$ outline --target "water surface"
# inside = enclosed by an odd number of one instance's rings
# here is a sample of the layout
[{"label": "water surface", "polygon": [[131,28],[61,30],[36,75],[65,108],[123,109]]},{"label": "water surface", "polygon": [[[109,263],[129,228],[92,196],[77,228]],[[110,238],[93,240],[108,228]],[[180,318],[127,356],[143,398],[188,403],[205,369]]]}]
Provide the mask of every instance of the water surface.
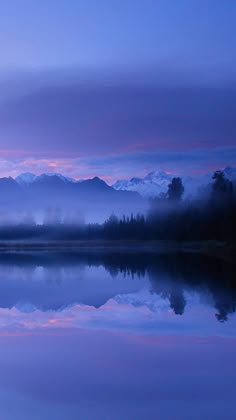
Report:
[{"label": "water surface", "polygon": [[43,252],[28,252],[7,252],[0,255],[0,419],[64,419],[200,419],[235,419],[234,401],[236,385],[236,372],[234,366],[236,346],[236,322],[235,313],[236,301],[235,266],[212,258],[194,255],[157,255],[153,253],[91,252]]}]

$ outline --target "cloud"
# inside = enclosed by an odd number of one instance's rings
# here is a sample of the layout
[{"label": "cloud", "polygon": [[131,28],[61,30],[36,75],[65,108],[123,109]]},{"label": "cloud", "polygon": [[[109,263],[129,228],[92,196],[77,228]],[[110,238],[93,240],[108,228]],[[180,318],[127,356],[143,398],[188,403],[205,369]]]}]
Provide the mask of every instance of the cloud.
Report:
[{"label": "cloud", "polygon": [[121,152],[139,145],[147,148],[151,145],[161,149],[187,149],[195,147],[211,147],[234,144],[236,131],[235,113],[236,105],[236,89],[231,86],[193,86],[188,83],[173,85],[171,83],[163,85],[155,79],[148,83],[148,73],[141,80],[129,79],[123,80],[118,77],[113,80],[93,80],[88,82],[74,77],[66,82],[61,79],[49,82],[46,77],[45,83],[35,80],[25,84],[25,94],[21,90],[17,97],[8,97],[0,106],[0,132],[2,147],[9,149],[9,140],[13,149],[31,150],[36,152],[49,153],[61,152],[68,156],[77,155],[85,155]]},{"label": "cloud", "polygon": [[197,84],[196,80],[185,79],[183,74],[177,79],[174,73],[168,72],[168,78],[158,77],[155,72],[131,73],[124,76],[117,74],[86,75],[75,72],[52,72],[38,74],[16,73],[4,85],[2,75],[0,80],[5,88],[0,103],[1,174],[13,175],[26,170],[38,173],[48,171],[60,172],[79,178],[97,175],[111,182],[116,179],[135,175],[142,175],[160,166],[164,169],[178,171],[183,170],[183,163],[186,171],[194,169],[198,171],[235,164],[236,110],[236,91],[235,84]]},{"label": "cloud", "polygon": [[87,157],[67,158],[54,157],[50,158],[42,158],[34,157],[22,158],[2,157],[0,152],[0,177],[7,176],[15,177],[23,172],[32,172],[38,175],[45,172],[56,173],[62,173],[73,178],[78,179],[91,178],[98,175],[110,184],[121,178],[129,178],[137,175],[144,176],[150,171],[159,169],[167,171],[174,174],[185,175],[203,174],[209,171],[213,171],[217,169],[222,169],[228,165],[234,166],[236,162],[236,147],[231,146],[229,147],[223,147],[182,151],[174,150],[171,151],[167,150],[140,151],[140,150],[124,153],[92,156]]}]

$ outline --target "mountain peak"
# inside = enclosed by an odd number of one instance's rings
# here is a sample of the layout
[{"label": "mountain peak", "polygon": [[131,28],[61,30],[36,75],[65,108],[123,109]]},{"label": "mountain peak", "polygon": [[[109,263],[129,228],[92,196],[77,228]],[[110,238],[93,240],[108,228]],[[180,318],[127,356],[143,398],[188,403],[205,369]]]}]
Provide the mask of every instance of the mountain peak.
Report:
[{"label": "mountain peak", "polygon": [[161,179],[165,178],[169,179],[173,177],[173,175],[168,174],[164,171],[158,170],[157,171],[153,171],[147,174],[144,178],[145,179],[150,180],[150,179],[152,180],[157,178],[160,179],[161,177]]},{"label": "mountain peak", "polygon": [[73,183],[77,182],[75,179],[65,176],[59,173],[43,173],[40,175],[36,175],[30,172],[26,172],[19,175],[15,178],[15,180],[18,184],[22,186],[29,185],[35,182],[35,181],[39,181],[48,179],[48,177],[56,177],[53,179],[59,179],[64,182],[66,183],[69,182]]},{"label": "mountain peak", "polygon": [[15,181],[20,185],[30,184],[31,183],[35,180],[37,176],[34,174],[30,172],[26,172],[19,175],[15,178]]},{"label": "mountain peak", "polygon": [[81,182],[80,184],[85,186],[86,185],[91,185],[95,187],[104,188],[102,189],[106,188],[110,188],[106,183],[106,182],[101,179],[100,178],[96,176],[96,177],[82,181]]},{"label": "mountain peak", "polygon": [[65,182],[69,182],[73,183],[77,182],[76,180],[70,177],[68,177],[59,173],[44,173],[46,174],[42,174],[47,176],[50,177],[55,176],[59,178],[60,179]]},{"label": "mountain peak", "polygon": [[230,167],[232,166],[227,166],[223,171],[227,178],[228,177],[230,180],[231,178],[235,179],[236,175],[236,168]]},{"label": "mountain peak", "polygon": [[[133,191],[138,192],[142,196],[147,198],[151,197],[155,197],[168,190],[168,186],[174,176],[178,176],[177,174],[173,175],[161,170],[149,172],[144,178],[132,178],[129,180],[120,180],[116,182],[112,187],[117,190],[128,191]],[[201,176],[196,177],[192,176],[181,176],[183,181],[186,195],[193,195],[198,192],[199,187],[210,183],[212,174],[206,174]],[[231,180],[236,180],[236,168],[226,167],[224,170],[225,176]]]},{"label": "mountain peak", "polygon": [[142,180],[143,179],[138,177],[134,177],[130,179],[130,183],[131,182],[135,184],[137,184],[141,182]]}]

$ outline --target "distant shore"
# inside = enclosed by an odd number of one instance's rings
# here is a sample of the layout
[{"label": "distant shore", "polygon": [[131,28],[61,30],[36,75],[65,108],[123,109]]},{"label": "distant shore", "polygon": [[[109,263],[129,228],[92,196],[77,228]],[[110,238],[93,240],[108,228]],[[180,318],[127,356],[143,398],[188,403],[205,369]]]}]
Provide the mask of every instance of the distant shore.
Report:
[{"label": "distant shore", "polygon": [[197,253],[219,258],[230,261],[234,261],[236,258],[236,242],[205,241],[174,241],[160,240],[154,241],[120,240],[76,240],[72,241],[56,240],[41,241],[0,241],[0,252],[22,252],[29,251],[38,252],[36,251],[53,252],[57,251],[64,252],[76,251],[79,252],[109,252],[122,252],[137,253],[148,252],[161,254],[170,253],[176,253],[180,252],[187,253]]}]

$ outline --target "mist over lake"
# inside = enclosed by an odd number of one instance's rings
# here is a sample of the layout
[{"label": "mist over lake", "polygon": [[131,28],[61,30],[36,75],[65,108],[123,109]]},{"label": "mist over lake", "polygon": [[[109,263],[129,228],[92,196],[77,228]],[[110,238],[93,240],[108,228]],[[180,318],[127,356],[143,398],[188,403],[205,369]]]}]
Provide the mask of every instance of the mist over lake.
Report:
[{"label": "mist over lake", "polygon": [[0,356],[0,420],[235,420],[236,354],[236,13],[236,1],[205,0],[0,0]]}]

